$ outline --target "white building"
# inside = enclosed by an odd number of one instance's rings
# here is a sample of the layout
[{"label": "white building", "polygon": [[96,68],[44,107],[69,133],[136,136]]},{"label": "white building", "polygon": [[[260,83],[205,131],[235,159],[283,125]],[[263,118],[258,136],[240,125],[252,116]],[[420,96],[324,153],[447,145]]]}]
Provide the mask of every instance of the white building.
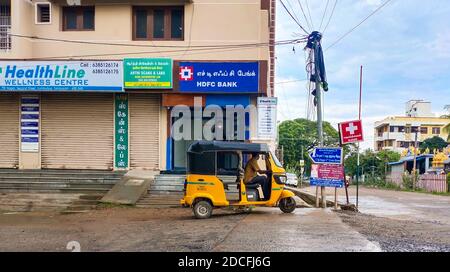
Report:
[{"label": "white building", "polygon": [[421,100],[411,100],[406,103],[406,107],[405,116],[396,116],[388,117],[375,123],[374,128],[375,137],[374,138],[374,148],[376,151],[387,150],[395,151],[400,153],[409,147],[414,146],[417,132],[417,137],[418,145],[427,139],[437,136],[447,140],[448,135],[443,129],[450,121],[450,119],[446,118],[436,117],[431,111],[431,103]]}]

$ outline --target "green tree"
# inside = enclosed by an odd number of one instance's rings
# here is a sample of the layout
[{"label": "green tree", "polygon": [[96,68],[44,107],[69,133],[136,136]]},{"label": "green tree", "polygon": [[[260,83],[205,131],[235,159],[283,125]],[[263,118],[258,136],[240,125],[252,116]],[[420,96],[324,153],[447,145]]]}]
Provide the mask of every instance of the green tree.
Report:
[{"label": "green tree", "polygon": [[448,146],[448,145],[447,141],[438,136],[434,136],[433,138],[427,139],[420,145],[420,149],[422,152],[428,148],[430,151],[437,150],[441,150]]},{"label": "green tree", "polygon": [[[373,174],[377,177],[385,177],[387,170],[387,163],[399,161],[400,157],[401,157],[399,153],[392,151],[385,150],[377,152],[375,152],[369,149],[360,154],[360,174],[363,172],[370,175]],[[354,177],[357,173],[357,153],[355,152],[346,158],[345,162],[345,166],[346,174]]]},{"label": "green tree", "polygon": [[[317,123],[306,119],[297,119],[293,120],[285,121],[279,125],[279,146],[284,148],[284,163],[286,168],[295,170],[298,174],[300,171],[300,160],[304,159],[306,163],[305,168],[307,174],[309,174],[311,162],[307,153],[314,147],[318,145]],[[324,122],[323,126],[324,134],[324,144],[327,146],[339,146],[339,135],[337,130],[332,127],[330,123]],[[303,158],[301,155],[303,147]]]}]

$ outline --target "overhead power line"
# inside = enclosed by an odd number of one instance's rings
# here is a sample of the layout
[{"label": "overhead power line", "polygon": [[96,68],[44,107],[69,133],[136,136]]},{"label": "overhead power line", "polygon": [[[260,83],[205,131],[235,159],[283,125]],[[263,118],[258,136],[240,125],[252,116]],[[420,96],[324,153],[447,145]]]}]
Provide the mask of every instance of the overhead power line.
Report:
[{"label": "overhead power line", "polygon": [[310,8],[308,2],[308,0],[305,0],[306,5],[307,9],[311,24],[313,29],[315,28],[313,19],[312,18]]},{"label": "overhead power line", "polygon": [[323,28],[322,27],[326,13],[328,9],[329,3],[330,0],[327,0],[327,1],[323,14],[319,28],[319,30]]},{"label": "overhead power line", "polygon": [[310,30],[311,28],[312,30],[312,28],[311,24],[310,24],[305,12],[303,8],[303,6],[300,0],[297,0],[297,1],[299,5],[303,15],[307,24]]},{"label": "overhead power line", "polygon": [[280,1],[282,5],[285,10],[296,24],[307,34],[309,34],[308,32],[300,23],[292,14],[286,6],[282,0],[280,0]]},{"label": "overhead power line", "polygon": [[286,0],[286,2],[289,8],[292,12],[293,15],[298,22],[300,22],[300,19],[298,18],[296,10],[294,9],[290,1],[291,0]]},{"label": "overhead power line", "polygon": [[[162,55],[166,57],[171,56],[177,56],[175,55],[168,55],[168,53],[183,53],[179,55],[186,55],[185,51],[194,52],[189,55],[198,54],[217,53],[238,50],[250,49],[255,48],[267,46],[272,45],[269,43],[262,43],[260,44],[256,44],[248,45],[250,44],[235,46],[233,47],[227,46],[222,47],[204,48],[181,49],[160,51],[146,51],[124,52],[119,52],[105,53],[93,54],[75,55],[53,56],[34,58],[31,59],[51,59],[72,58],[70,59],[79,58],[99,57],[114,56],[129,55],[154,54],[158,54]],[[299,43],[306,41],[303,39],[297,39],[293,40],[290,40],[275,42],[274,46],[286,45]]]},{"label": "overhead power line", "polygon": [[335,2],[331,12],[331,14],[325,27],[323,31],[322,30],[322,34],[324,34],[328,27],[334,14],[336,6],[337,6],[338,0],[335,0]]},{"label": "overhead power line", "polygon": [[333,43],[328,47],[324,50],[327,50],[339,43],[342,40],[347,36],[350,34],[366,21],[384,7],[392,1],[393,0],[388,0],[380,6],[371,13],[366,17],[359,23],[354,27],[347,32]]},{"label": "overhead power line", "polygon": [[[56,42],[70,43],[83,44],[96,45],[111,46],[130,47],[153,48],[221,48],[241,46],[269,45],[269,43],[255,43],[233,44],[209,45],[156,45],[154,44],[150,45],[146,44],[146,45],[141,44],[125,43],[119,43],[101,42],[91,41],[75,40],[52,38],[48,37],[32,36],[16,34],[9,34],[10,36],[22,38],[27,38],[36,40],[40,40]],[[288,42],[297,40],[299,39],[293,39],[289,40],[284,40],[279,42]]]},{"label": "overhead power line", "polygon": [[291,83],[300,82],[307,81],[307,79],[298,79],[296,80],[283,81],[277,82],[274,84],[287,84]]}]

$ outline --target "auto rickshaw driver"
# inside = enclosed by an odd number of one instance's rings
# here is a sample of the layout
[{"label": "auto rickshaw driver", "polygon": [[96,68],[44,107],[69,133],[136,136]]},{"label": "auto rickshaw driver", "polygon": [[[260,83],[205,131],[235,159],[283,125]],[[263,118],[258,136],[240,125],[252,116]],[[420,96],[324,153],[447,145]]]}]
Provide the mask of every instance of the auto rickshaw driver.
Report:
[{"label": "auto rickshaw driver", "polygon": [[[260,155],[259,153],[251,153],[252,157],[247,163],[245,167],[244,178],[244,183],[246,186],[257,185],[261,185],[260,190],[258,187],[255,189],[259,189],[260,198],[266,201],[269,196],[269,186],[267,174],[269,172],[261,169],[258,162]],[[262,188],[262,193],[261,191]]]}]

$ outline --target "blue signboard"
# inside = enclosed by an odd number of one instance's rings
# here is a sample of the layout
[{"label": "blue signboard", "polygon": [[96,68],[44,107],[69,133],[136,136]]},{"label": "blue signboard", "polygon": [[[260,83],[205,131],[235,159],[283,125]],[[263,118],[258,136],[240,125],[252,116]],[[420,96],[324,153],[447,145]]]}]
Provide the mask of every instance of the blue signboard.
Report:
[{"label": "blue signboard", "polygon": [[123,92],[123,65],[122,61],[97,60],[99,61],[0,61],[0,92],[19,91],[46,91],[50,92],[55,91],[59,92],[64,91],[81,91],[104,92]]},{"label": "blue signboard", "polygon": [[227,93],[257,93],[259,90],[259,62],[222,62],[218,63],[204,62],[180,62],[179,77],[179,91],[184,92]]},{"label": "blue signboard", "polygon": [[342,148],[329,148],[323,147],[325,148],[315,148],[313,152],[309,153],[310,157],[314,163],[319,164],[342,164],[343,155],[343,151]]},{"label": "blue signboard", "polygon": [[326,187],[343,188],[344,186],[344,180],[338,179],[324,179],[311,177],[310,180],[310,185],[313,186]]}]

